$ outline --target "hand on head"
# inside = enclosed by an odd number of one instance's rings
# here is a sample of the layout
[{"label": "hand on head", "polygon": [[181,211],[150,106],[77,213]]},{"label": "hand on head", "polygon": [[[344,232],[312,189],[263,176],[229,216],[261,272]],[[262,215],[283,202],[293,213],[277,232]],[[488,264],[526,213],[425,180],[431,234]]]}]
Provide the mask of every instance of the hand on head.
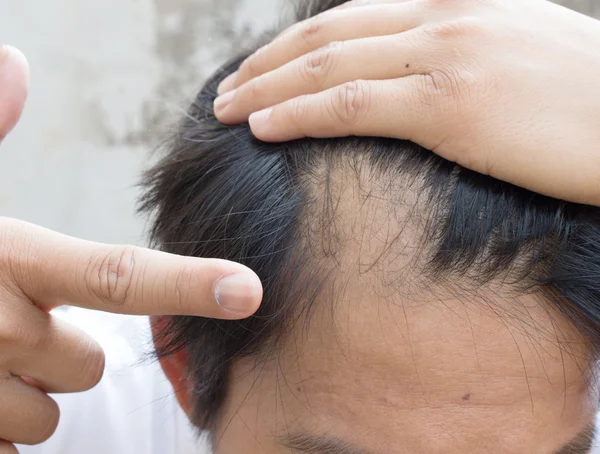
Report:
[{"label": "hand on head", "polygon": [[[45,393],[52,392],[76,392],[86,390],[96,385],[103,373],[104,357],[102,350],[94,341],[75,327],[68,325],[49,313],[51,309],[64,304],[117,313],[142,315],[194,315],[218,318],[235,319],[249,316],[258,308],[262,295],[262,287],[256,275],[246,267],[226,261],[181,257],[136,247],[104,245],[71,238],[21,221],[0,218],[0,353],[0,454],[17,452],[12,443],[33,444],[42,442],[54,433],[59,417],[58,405]],[[24,105],[28,83],[28,70],[25,58],[15,49],[5,49],[0,59],[0,138],[4,137],[16,124]]]},{"label": "hand on head", "polygon": [[249,121],[255,136],[265,141],[284,141],[303,137],[378,136],[411,140],[460,165],[546,195],[577,202],[600,205],[598,144],[599,140],[600,92],[596,88],[596,75],[600,73],[600,22],[547,1],[521,0],[497,1],[441,0],[376,0],[352,1],[291,27],[242,63],[239,72],[224,81],[215,104],[216,116],[227,125]]},{"label": "hand on head", "polygon": [[[545,1],[378,0],[350,2],[289,29],[243,63],[239,72],[223,82],[214,112],[227,125],[249,121],[255,135],[266,142],[300,138],[357,135],[408,139],[466,167],[541,193],[573,201],[600,205],[600,161],[597,150],[600,97],[594,76],[600,72],[600,23]],[[0,218],[0,453],[16,452],[12,443],[38,443],[49,437],[57,426],[58,409],[46,392],[76,392],[95,386],[103,373],[103,353],[93,340],[49,314],[50,309],[65,304],[119,313],[154,315],[195,315],[228,319],[240,319],[256,311],[263,293],[259,280],[248,268],[225,261],[181,257],[133,247],[102,245],[74,239],[16,220]],[[28,69],[23,55],[6,47],[0,53],[0,141],[14,127],[23,108],[28,86]]]},{"label": "hand on head", "polygon": [[[212,112],[218,85],[243,62],[247,53],[216,70],[190,104],[176,134],[142,184],[145,213],[152,213],[153,242],[172,253],[240,260],[258,273],[265,284],[265,299],[255,317],[234,322],[177,317],[155,325],[157,353],[181,403],[194,425],[212,440],[214,453],[278,453],[290,450],[395,452],[589,452],[599,391],[587,374],[600,348],[599,300],[600,264],[600,209],[554,200],[469,171],[407,141],[367,137],[268,143],[254,139],[247,124],[225,125]],[[256,105],[307,87],[297,71],[283,67],[242,84],[232,99],[232,112],[218,100],[221,120],[242,107],[245,92]],[[329,107],[337,98],[325,94],[306,98],[304,121],[319,128],[319,98]],[[297,17],[300,21],[343,0],[306,0]],[[375,70],[374,51],[356,54],[358,71]],[[325,136],[352,123],[332,116],[320,132]],[[348,32],[361,28],[360,18],[376,11],[363,7],[352,19]],[[366,104],[373,106],[362,119],[373,126],[378,103]],[[380,17],[379,33],[385,31],[390,11]],[[290,41],[271,56],[297,49]],[[343,64],[326,58],[323,66],[334,70]],[[338,33],[344,28],[338,23],[319,30]],[[482,0],[468,2],[475,8],[493,4]],[[378,121],[410,117],[376,116]],[[395,16],[397,24],[407,17],[406,11]],[[435,5],[467,3],[436,0]],[[268,44],[261,57],[267,59],[270,53]]]}]

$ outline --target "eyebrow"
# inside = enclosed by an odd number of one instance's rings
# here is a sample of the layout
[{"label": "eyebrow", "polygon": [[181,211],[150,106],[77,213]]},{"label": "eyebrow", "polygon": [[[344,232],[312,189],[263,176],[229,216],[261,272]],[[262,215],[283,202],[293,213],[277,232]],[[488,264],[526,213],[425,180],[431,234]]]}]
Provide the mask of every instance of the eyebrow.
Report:
[{"label": "eyebrow", "polygon": [[315,454],[374,454],[373,452],[367,451],[352,445],[348,442],[338,438],[330,437],[323,435],[313,435],[302,433],[286,435],[283,437],[278,437],[280,443],[284,446],[298,453]]},{"label": "eyebrow", "polygon": [[591,450],[594,445],[596,431],[596,427],[594,423],[592,423],[565,445],[553,454],[590,454]]},{"label": "eyebrow", "polygon": [[[375,454],[352,445],[348,442],[340,439],[321,435],[312,435],[301,433],[287,435],[279,438],[280,443],[286,447],[300,453],[311,454]],[[553,453],[556,454],[590,454],[592,447],[593,447],[596,433],[596,426],[592,423],[561,448]]]}]

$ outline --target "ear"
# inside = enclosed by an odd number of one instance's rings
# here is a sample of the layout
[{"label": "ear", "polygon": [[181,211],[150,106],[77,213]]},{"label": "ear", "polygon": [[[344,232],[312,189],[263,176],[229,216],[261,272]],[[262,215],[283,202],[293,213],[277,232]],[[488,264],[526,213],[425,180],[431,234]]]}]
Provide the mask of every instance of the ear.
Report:
[{"label": "ear", "polygon": [[[159,358],[159,362],[166,376],[173,387],[178,402],[180,406],[189,417],[191,417],[192,408],[191,395],[191,389],[187,374],[188,368],[188,357],[186,351],[182,350],[168,357]],[[151,317],[150,321],[154,345],[157,350],[161,349],[160,343],[163,338],[160,334],[164,332],[168,324],[169,318],[164,316],[160,317]]]}]

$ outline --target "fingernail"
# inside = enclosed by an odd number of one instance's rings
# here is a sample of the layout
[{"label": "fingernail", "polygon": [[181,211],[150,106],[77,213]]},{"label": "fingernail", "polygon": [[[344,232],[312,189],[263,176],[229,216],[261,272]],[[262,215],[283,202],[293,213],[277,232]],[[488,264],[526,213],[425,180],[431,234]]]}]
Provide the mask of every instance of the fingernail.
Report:
[{"label": "fingernail", "polygon": [[218,94],[221,95],[234,89],[235,88],[235,84],[238,74],[237,70],[236,72],[235,72],[228,76],[219,84],[218,89]]},{"label": "fingernail", "polygon": [[262,294],[262,285],[256,276],[249,273],[239,273],[221,278],[215,286],[214,294],[217,303],[227,311],[239,315],[249,314],[253,312],[259,304]]},{"label": "fingernail", "polygon": [[217,112],[222,112],[232,101],[235,94],[235,90],[225,93],[224,95],[220,96],[215,100],[214,105],[214,111]]},{"label": "fingernail", "polygon": [[266,109],[253,113],[249,118],[249,123],[253,131],[254,130],[258,130],[267,126],[268,122],[273,110],[272,106],[271,108]]}]

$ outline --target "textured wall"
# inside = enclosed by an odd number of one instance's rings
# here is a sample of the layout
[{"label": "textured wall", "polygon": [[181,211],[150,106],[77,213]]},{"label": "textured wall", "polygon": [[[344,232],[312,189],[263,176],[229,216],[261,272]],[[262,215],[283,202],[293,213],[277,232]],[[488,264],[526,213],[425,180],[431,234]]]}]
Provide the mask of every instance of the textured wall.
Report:
[{"label": "textured wall", "polygon": [[66,233],[100,241],[142,243],[143,224],[134,215],[135,183],[158,139],[164,136],[165,127],[176,120],[203,80],[255,32],[270,25],[276,16],[277,0],[0,0],[0,41],[20,47],[28,55],[32,70],[31,94],[22,123],[0,148],[0,215],[22,218]]},{"label": "textured wall", "polygon": [[556,3],[558,3],[585,14],[598,18],[600,18],[600,0],[557,0]]},{"label": "textured wall", "polygon": [[[0,215],[19,217],[66,233],[100,241],[142,243],[143,224],[133,214],[136,191],[133,186],[165,126],[179,116],[189,98],[204,78],[247,40],[248,36],[272,23],[277,15],[277,0],[0,0],[0,42],[16,44],[28,54],[32,68],[32,85],[31,96],[22,123],[0,150]],[[567,4],[583,12],[600,16],[600,0],[563,0]]]}]

